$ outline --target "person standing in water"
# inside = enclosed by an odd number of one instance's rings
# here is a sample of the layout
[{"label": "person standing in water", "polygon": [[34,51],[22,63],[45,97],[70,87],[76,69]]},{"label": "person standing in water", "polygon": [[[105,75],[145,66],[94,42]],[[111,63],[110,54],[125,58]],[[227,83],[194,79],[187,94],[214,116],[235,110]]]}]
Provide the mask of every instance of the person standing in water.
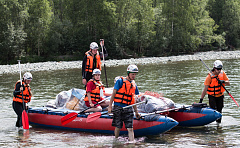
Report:
[{"label": "person standing in water", "polygon": [[112,113],[112,104],[114,101],[113,115],[113,119],[112,124],[115,128],[115,138],[119,137],[120,130],[122,127],[124,122],[126,129],[127,127],[129,139],[130,141],[134,141],[133,120],[134,115],[133,110],[134,109],[135,114],[137,118],[140,118],[140,114],[139,114],[136,106],[129,108],[127,108],[123,109],[123,107],[130,105],[137,103],[136,102],[135,96],[139,94],[139,92],[136,84],[134,80],[138,72],[138,67],[135,65],[129,65],[127,69],[127,77],[120,77],[116,82],[114,86],[114,88],[110,101],[108,109],[108,113]]},{"label": "person standing in water", "polygon": [[31,73],[29,72],[27,72],[23,75],[22,84],[21,86],[21,80],[18,80],[15,85],[15,88],[13,94],[14,95],[13,99],[12,106],[14,110],[17,115],[16,127],[22,127],[22,113],[24,109],[23,106],[23,100],[24,98],[25,106],[25,110],[26,108],[26,103],[30,102],[31,100],[32,94],[31,90],[30,85],[29,85],[33,78]]},{"label": "person standing in water", "polygon": [[[204,84],[205,86],[202,92],[201,97],[199,103],[202,103],[204,96],[205,98],[206,92],[208,95],[210,108],[214,109],[221,113],[224,106],[224,93],[225,89],[221,86],[221,84],[225,86],[225,85],[229,86],[230,84],[229,80],[227,76],[223,70],[222,71],[223,66],[222,62],[220,60],[216,60],[214,63],[213,70],[212,68],[212,73],[209,73],[206,78]],[[221,118],[220,118],[216,120],[217,123],[221,123]]]}]

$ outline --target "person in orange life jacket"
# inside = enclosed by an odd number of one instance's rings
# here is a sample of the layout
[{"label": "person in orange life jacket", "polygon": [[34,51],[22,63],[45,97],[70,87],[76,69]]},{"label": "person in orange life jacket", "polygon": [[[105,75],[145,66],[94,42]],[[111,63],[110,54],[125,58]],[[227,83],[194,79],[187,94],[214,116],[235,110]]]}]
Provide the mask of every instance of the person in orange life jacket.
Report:
[{"label": "person in orange life jacket", "polygon": [[139,92],[134,80],[138,72],[138,67],[135,65],[129,65],[127,69],[127,77],[122,77],[116,81],[112,95],[110,101],[108,109],[108,112],[111,113],[112,111],[112,105],[111,105],[114,101],[113,116],[114,114],[112,124],[115,128],[115,138],[118,138],[119,136],[120,129],[122,128],[124,122],[126,129],[127,127],[129,139],[130,141],[134,141],[133,123],[133,119],[134,115],[133,110],[134,109],[136,117],[140,119],[140,114],[138,113],[137,108],[136,106],[130,108],[122,109],[124,107],[136,103],[136,99],[135,96],[139,94]]},{"label": "person in orange life jacket", "polygon": [[[223,65],[221,61],[220,60],[216,60],[214,63],[213,70],[212,68],[212,73],[209,73],[205,80],[204,84],[205,86],[201,95],[200,102],[198,103],[202,103],[204,96],[205,98],[206,93],[208,94],[209,102],[210,107],[216,110],[221,113],[222,113],[222,109],[224,106],[224,93],[225,89],[221,86],[221,82],[225,87],[225,85],[229,86],[230,84],[228,77],[222,69]],[[221,123],[221,118],[216,120],[217,123]],[[219,81],[217,79],[218,77]]]},{"label": "person in orange life jacket", "polygon": [[13,100],[12,106],[14,110],[17,115],[17,118],[16,127],[22,127],[22,118],[21,120],[22,113],[24,109],[23,107],[22,94],[23,92],[23,96],[25,104],[25,110],[26,108],[26,103],[30,102],[31,100],[32,95],[30,85],[29,85],[32,79],[32,74],[28,72],[27,72],[23,75],[22,86],[21,85],[21,81],[19,80],[16,82],[15,87],[13,94],[14,95]]},{"label": "person in orange life jacket", "polygon": [[92,107],[84,112],[101,112],[102,110],[102,108],[109,106],[109,100],[106,100],[100,104],[99,104],[95,106],[93,105],[96,104],[98,102],[104,100],[102,99],[103,95],[107,95],[109,94],[105,94],[104,86],[100,80],[101,71],[98,69],[94,69],[93,72],[93,79],[89,80],[86,86],[86,93],[85,98],[84,100],[87,107]]},{"label": "person in orange life jacket", "polygon": [[104,45],[104,41],[105,40],[101,39],[100,44],[103,48],[103,52],[105,53],[100,52],[99,54],[98,49],[98,44],[96,42],[92,42],[90,45],[90,50],[86,52],[84,58],[83,57],[82,68],[82,82],[85,86],[86,85],[88,81],[92,78],[92,73],[94,69],[98,69],[101,70],[101,59],[103,56],[104,53],[104,57],[107,57],[108,55],[107,51]]}]

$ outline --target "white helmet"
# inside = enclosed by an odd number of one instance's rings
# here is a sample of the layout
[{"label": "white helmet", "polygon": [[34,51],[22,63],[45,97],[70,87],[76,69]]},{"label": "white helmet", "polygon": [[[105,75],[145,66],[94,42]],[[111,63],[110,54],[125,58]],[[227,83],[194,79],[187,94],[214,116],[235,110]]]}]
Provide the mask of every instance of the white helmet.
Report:
[{"label": "white helmet", "polygon": [[116,83],[116,81],[122,77],[118,76],[116,78],[115,76],[114,83]]},{"label": "white helmet", "polygon": [[98,69],[94,69],[92,75],[99,74],[101,75],[101,71]]},{"label": "white helmet", "polygon": [[32,78],[33,78],[31,73],[30,72],[26,72],[23,76],[23,79],[26,80],[32,80]]},{"label": "white helmet", "polygon": [[98,44],[96,42],[92,42],[90,45],[90,49],[98,49]]},{"label": "white helmet", "polygon": [[223,66],[222,62],[220,60],[216,60],[214,63],[214,68],[222,68]]},{"label": "white helmet", "polygon": [[138,67],[135,65],[129,65],[127,69],[127,72],[130,73],[138,73]]}]

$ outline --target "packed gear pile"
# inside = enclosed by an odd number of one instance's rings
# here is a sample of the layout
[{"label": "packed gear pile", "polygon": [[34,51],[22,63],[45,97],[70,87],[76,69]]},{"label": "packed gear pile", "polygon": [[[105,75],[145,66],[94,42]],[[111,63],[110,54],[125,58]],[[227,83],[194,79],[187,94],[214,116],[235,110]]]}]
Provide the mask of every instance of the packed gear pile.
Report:
[{"label": "packed gear pile", "polygon": [[73,88],[73,89],[67,91],[63,91],[61,92],[57,95],[55,100],[51,100],[47,102],[46,107],[57,108],[61,108],[73,110],[83,110],[88,107],[85,104],[84,98],[85,96],[86,91],[82,89]]},{"label": "packed gear pile", "polygon": [[[67,91],[63,91],[61,92],[57,95],[55,100],[51,100],[47,102],[46,107],[55,108],[61,108],[73,110],[81,111],[87,108],[87,107],[84,100],[86,91],[82,89],[73,88],[73,89]],[[145,103],[138,106],[138,108],[139,112],[143,112],[147,113],[175,108],[176,106],[174,102],[170,99],[163,97],[162,98],[162,94],[146,91],[145,93],[141,93],[141,94],[137,96],[137,102],[139,102],[143,101],[147,99],[147,103],[145,105]],[[105,88],[106,92],[111,93],[112,93],[112,88]],[[102,97],[104,98],[104,99],[108,97],[106,96]],[[108,96],[109,98],[110,100],[110,96]]]},{"label": "packed gear pile", "polygon": [[142,104],[138,106],[137,105],[139,112],[149,113],[157,111],[168,110],[166,109],[176,108],[176,106],[174,102],[170,99],[163,97],[162,98],[162,94],[160,94],[152,92],[147,91],[144,93],[142,93],[139,95],[138,96],[137,102],[143,101],[147,99],[147,103]]}]

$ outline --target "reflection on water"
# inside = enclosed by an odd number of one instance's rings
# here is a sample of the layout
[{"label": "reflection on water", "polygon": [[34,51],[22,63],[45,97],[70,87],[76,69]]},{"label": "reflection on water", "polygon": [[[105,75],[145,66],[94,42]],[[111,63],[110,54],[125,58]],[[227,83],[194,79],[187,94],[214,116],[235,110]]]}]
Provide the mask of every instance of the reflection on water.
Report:
[{"label": "reflection on water", "polygon": [[[55,129],[47,129],[39,127],[33,127],[28,131],[17,131],[14,126],[16,121],[16,116],[11,106],[12,100],[12,94],[15,83],[19,79],[19,74],[10,74],[6,75],[1,75],[0,84],[1,106],[0,119],[0,134],[1,138],[0,143],[0,147],[120,147],[183,147],[187,146],[198,147],[237,147],[240,143],[240,128],[239,124],[240,120],[239,109],[228,95],[225,93],[225,106],[223,110],[223,123],[218,127],[215,122],[205,126],[191,128],[181,127],[177,127],[166,133],[158,136],[146,137],[137,137],[135,143],[129,143],[127,139],[127,135],[116,140],[113,135],[96,134],[80,132],[59,130]],[[181,62],[169,62],[164,64],[144,65],[138,65],[139,69],[139,73],[136,78],[136,82],[141,92],[150,91],[159,92],[163,93],[165,97],[172,99],[175,103],[188,105],[194,102],[198,102],[204,86],[204,81],[208,71],[200,61],[183,61]],[[84,88],[81,82],[81,69],[73,69],[69,70],[33,72],[33,80],[31,86],[34,96],[29,106],[44,106],[50,100],[54,99],[57,94],[62,91],[74,88]],[[226,87],[239,104],[240,102],[239,95],[240,89],[239,85],[240,79],[240,60],[222,60],[224,66],[224,70],[227,74],[230,80],[231,86]],[[125,76],[127,66],[120,66],[116,67],[107,67],[108,84],[111,88],[114,84],[114,78],[117,76]],[[203,61],[211,68],[214,60],[209,61]],[[106,83],[104,74],[103,72],[102,79],[103,83]],[[208,103],[206,96],[204,102]]]}]

